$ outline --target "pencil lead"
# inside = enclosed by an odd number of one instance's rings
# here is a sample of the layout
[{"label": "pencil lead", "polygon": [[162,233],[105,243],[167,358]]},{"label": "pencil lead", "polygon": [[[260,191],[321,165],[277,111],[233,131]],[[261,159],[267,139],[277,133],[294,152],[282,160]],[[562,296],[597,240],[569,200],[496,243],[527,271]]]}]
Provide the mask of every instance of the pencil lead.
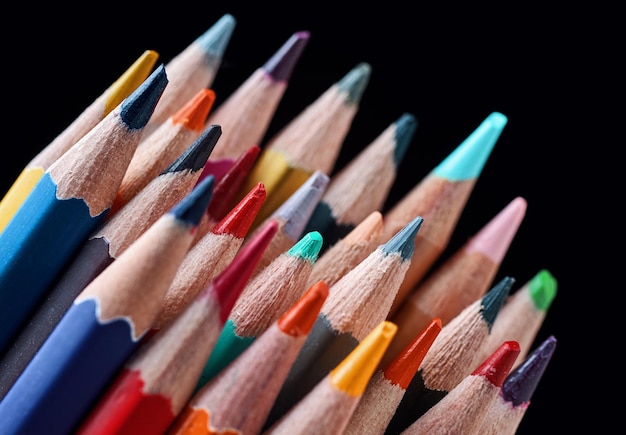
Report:
[{"label": "pencil lead", "polygon": [[204,33],[196,39],[196,43],[202,48],[203,48],[209,57],[221,58],[223,55],[230,40],[236,24],[236,19],[230,14],[225,14]]},{"label": "pencil lead", "polygon": [[218,140],[221,135],[221,130],[220,126],[212,125],[206,130],[184,151],[182,155],[161,173],[164,174],[170,172],[177,172],[183,170],[198,171],[202,169]]},{"label": "pencil lead", "polygon": [[276,81],[288,81],[290,78],[296,65],[310,38],[310,32],[306,31],[300,31],[293,34],[269,60],[263,65],[263,69]]},{"label": "pencil lead", "polygon": [[289,198],[271,215],[271,219],[278,219],[284,221],[284,231],[287,236],[293,240],[298,239],[302,234],[310,217],[325,191],[330,179],[327,175],[320,171],[316,171]]},{"label": "pencil lead", "polygon": [[213,177],[209,176],[194,188],[193,191],[180,201],[175,207],[171,209],[170,213],[174,215],[178,219],[187,222],[189,225],[194,226],[198,225],[205,211],[212,196],[212,189],[214,181]]},{"label": "pencil lead", "polygon": [[396,137],[396,146],[394,152],[394,162],[396,166],[399,166],[406,153],[413,138],[418,125],[416,117],[409,113],[404,113],[396,122],[396,129],[395,133]]},{"label": "pencil lead", "polygon": [[490,331],[501,308],[509,294],[510,291],[515,282],[515,279],[511,277],[505,277],[483,296],[481,312],[483,317],[488,325]]},{"label": "pencil lead", "polygon": [[309,288],[291,308],[287,311],[277,320],[277,324],[280,329],[286,333],[295,337],[308,334],[316,321],[318,314],[329,293],[329,287],[325,282],[320,281]]},{"label": "pencil lead", "polygon": [[339,365],[334,368],[329,374],[331,382],[339,390],[343,391],[350,396],[357,397],[363,393],[367,385],[388,345],[397,331],[397,326],[393,323],[389,321],[382,321],[379,325],[374,328],[363,340],[360,344],[355,347],[342,361]]},{"label": "pencil lead", "polygon": [[259,182],[226,216],[215,225],[211,231],[214,234],[229,234],[242,239],[246,236],[255,217],[263,203],[266,197],[266,192],[263,183]]},{"label": "pencil lead", "polygon": [[153,50],[147,50],[107,89],[106,106],[104,113],[108,113],[121,103],[125,97],[131,94],[145,79],[149,75],[159,56],[157,52]]},{"label": "pencil lead", "polygon": [[360,101],[364,92],[368,85],[371,74],[371,65],[367,63],[363,62],[360,63],[347,73],[338,83],[339,90],[348,94],[348,99],[346,100],[354,104],[358,104]]},{"label": "pencil lead", "polygon": [[132,129],[139,130],[145,127],[149,120],[165,88],[168,83],[168,79],[166,74],[164,65],[162,63],[138,88],[121,103],[120,118]]},{"label": "pencil lead", "polygon": [[288,250],[287,255],[292,256],[297,256],[309,261],[309,262],[314,263],[317,259],[322,243],[322,237],[318,231],[312,231],[303,236],[293,247]]},{"label": "pencil lead", "polygon": [[381,211],[373,211],[366,217],[351,231],[342,240],[349,245],[360,242],[364,240],[369,240],[380,235],[383,227],[383,217]]},{"label": "pencil lead", "polygon": [[541,269],[529,283],[529,292],[536,307],[542,311],[547,311],[555,298],[557,291],[557,282],[553,275],[547,269]]},{"label": "pencil lead", "polygon": [[434,169],[434,173],[439,176],[452,180],[465,180],[475,178],[479,176],[499,137],[507,122],[507,117],[499,112],[493,112],[444,160]]},{"label": "pencil lead", "polygon": [[503,383],[520,352],[519,344],[515,341],[506,341],[491,355],[472,372],[472,375],[477,376],[482,376],[492,384],[497,387],[502,387]]},{"label": "pencil lead", "polygon": [[414,239],[422,224],[423,220],[422,216],[417,216],[406,225],[383,246],[382,249],[386,254],[397,252],[401,255],[404,260],[410,260],[414,251]]},{"label": "pencil lead", "polygon": [[210,111],[213,106],[216,97],[215,92],[211,89],[202,89],[190,100],[174,114],[172,116],[173,124],[186,126],[190,130],[200,132],[204,130],[205,122]]},{"label": "pencil lead", "polygon": [[211,282],[213,286],[221,307],[220,316],[220,320],[223,325],[226,321],[241,291],[232,292],[233,288],[243,289],[247,283],[258,262],[277,231],[278,227],[277,223],[273,222],[264,227],[246,246],[242,247],[237,255],[226,269]]},{"label": "pencil lead", "polygon": [[507,402],[511,402],[514,408],[524,403],[530,402],[532,396],[551,359],[556,347],[557,341],[554,336],[549,336],[532,352],[528,356],[519,366],[509,373],[502,386],[501,395]]}]

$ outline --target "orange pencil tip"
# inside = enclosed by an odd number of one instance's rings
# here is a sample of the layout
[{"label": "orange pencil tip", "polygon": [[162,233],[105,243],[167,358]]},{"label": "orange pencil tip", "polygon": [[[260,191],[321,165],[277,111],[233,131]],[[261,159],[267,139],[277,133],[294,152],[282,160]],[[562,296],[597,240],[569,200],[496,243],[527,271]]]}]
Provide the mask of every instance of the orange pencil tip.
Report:
[{"label": "orange pencil tip", "polygon": [[324,281],[319,281],[310,287],[291,308],[284,313],[278,320],[278,326],[284,332],[293,336],[299,336],[308,334],[313,326],[318,316],[322,306],[329,294],[329,287]]},{"label": "orange pencil tip", "polygon": [[204,129],[206,119],[215,101],[215,92],[210,89],[202,89],[174,114],[172,116],[173,124],[177,125],[181,124],[194,131],[200,132]]}]

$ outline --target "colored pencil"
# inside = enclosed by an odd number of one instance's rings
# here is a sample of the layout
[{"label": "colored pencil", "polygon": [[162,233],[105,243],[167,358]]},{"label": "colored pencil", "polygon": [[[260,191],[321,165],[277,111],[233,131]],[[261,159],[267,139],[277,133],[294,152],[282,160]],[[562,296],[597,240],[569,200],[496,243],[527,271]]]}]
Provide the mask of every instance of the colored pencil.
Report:
[{"label": "colored pencil", "polygon": [[329,181],[329,177],[320,171],[317,171],[310,176],[308,180],[299,187],[283,204],[246,238],[252,237],[255,231],[260,231],[268,222],[273,221],[277,222],[279,226],[279,230],[258,264],[253,276],[267,266],[278,256],[290,248],[305,234],[304,229],[308,220],[323,194]]},{"label": "colored pencil", "polygon": [[260,183],[232,209],[230,213],[214,226],[212,230],[195,243],[184,258],[169,288],[161,301],[161,307],[154,323],[155,330],[161,328],[173,320],[196,296],[204,288],[230,264],[240,250],[251,223],[265,198],[264,186]]},{"label": "colored pencil", "polygon": [[290,410],[263,433],[276,435],[281,434],[341,434],[347,425],[363,394],[387,346],[397,329],[396,325],[388,321],[381,321],[361,342],[304,397],[296,404]]},{"label": "colored pencil", "polygon": [[426,355],[418,372],[410,382],[388,425],[386,433],[399,433],[410,425],[431,408],[444,397],[478,365],[478,350],[482,347],[499,312],[515,280],[509,276],[501,280],[483,296],[468,306],[447,324],[444,324],[442,330]]},{"label": "colored pencil", "polygon": [[263,424],[288,371],[311,328],[328,294],[328,286],[321,282],[311,287],[272,325],[237,358],[197,392],[169,431],[170,434],[193,434],[230,431],[246,434],[260,433]]},{"label": "colored pencil", "polygon": [[27,367],[0,403],[0,417],[6,433],[70,433],[85,415],[151,327],[159,306],[160,299],[165,292],[193,239],[193,233],[211,197],[212,179],[206,179],[169,212],[163,216],[82,291]]},{"label": "colored pencil", "polygon": [[81,425],[77,434],[162,434],[175,419],[191,396],[202,369],[237,298],[249,279],[255,266],[274,234],[275,228],[269,228],[246,247],[241,249],[230,265],[200,292],[192,302],[168,325],[159,331],[137,349]]},{"label": "colored pencil", "polygon": [[314,211],[305,229],[306,232],[316,230],[321,233],[324,240],[321,253],[345,236],[373,211],[382,211],[392,186],[395,181],[398,168],[414,136],[417,126],[417,120],[412,114],[404,113],[358,154],[350,162],[334,175],[324,195]]},{"label": "colored pencil", "polygon": [[245,350],[259,336],[273,324],[306,290],[305,284],[322,243],[321,236],[316,231],[305,235],[290,249],[279,256],[260,272],[250,280],[237,301],[207,362],[196,388],[198,390]]},{"label": "colored pencil", "polygon": [[309,285],[321,280],[332,286],[344,275],[355,267],[376,249],[380,243],[380,236],[383,225],[383,216],[378,210],[371,213],[346,236],[325,251],[315,263],[309,279]]},{"label": "colored pencil", "polygon": [[168,82],[164,67],[160,66],[128,97],[46,170],[31,192],[0,235],[0,316],[3,320],[3,326],[0,331],[0,352],[4,353],[5,349],[69,259],[88,236],[105,218],[146,123]]},{"label": "colored pencil", "polygon": [[503,383],[519,353],[519,344],[514,341],[506,341],[486,360],[467,376],[444,398],[440,402],[403,431],[402,435],[432,434],[436,435],[461,434],[481,434],[481,423],[484,419],[491,405],[501,390]]},{"label": "colored pencil", "polygon": [[546,269],[541,269],[533,278],[509,297],[502,308],[500,314],[495,321],[490,334],[484,345],[479,352],[481,359],[492,353],[497,346],[497,341],[501,342],[508,339],[517,341],[520,345],[520,355],[518,362],[522,361],[528,353],[547,315],[549,309],[557,293],[557,282],[553,275]]},{"label": "colored pencil", "polygon": [[358,111],[361,98],[368,84],[372,67],[366,63],[360,63],[349,71],[339,82],[335,83],[280,130],[265,144],[259,157],[242,188],[242,193],[248,190],[251,185],[259,181],[264,183],[268,192],[268,198],[252,227],[255,228],[277,209],[316,169],[328,175],[332,172],[344,140]]},{"label": "colored pencil", "polygon": [[236,26],[236,19],[230,14],[224,14],[208,29],[174,57],[165,64],[170,82],[144,131],[146,138],[171,116],[175,113],[198,92],[203,89],[207,89],[211,87],[221,65],[224,55]]},{"label": "colored pencil", "polygon": [[397,289],[401,283],[412,254],[414,236],[422,224],[423,219],[418,216],[393,237],[375,250],[358,265],[330,287],[330,293],[310,334],[287,377],[266,423],[266,428],[280,418],[292,406],[308,393],[325,375],[354,349],[374,327],[386,318]]},{"label": "colored pencil", "polygon": [[53,163],[90,130],[94,127],[127,97],[148,77],[158,58],[158,52],[151,50],[146,50],[125,72],[96,99],[68,126],[34,157],[29,161],[0,202],[0,234],[4,229],[9,221],[20,207],[28,195],[49,167]]},{"label": "colored pencil", "polygon": [[[208,232],[236,206],[234,201],[245,178],[248,174],[256,160],[260,152],[260,146],[254,145],[242,153],[239,157],[219,180],[215,186],[213,192],[213,198],[199,226],[196,236],[196,242]],[[199,180],[199,181],[210,174],[205,166]],[[251,190],[256,190],[256,186]]]},{"label": "colored pencil", "polygon": [[117,214],[105,222],[81,245],[47,292],[45,298],[36,308],[26,325],[22,327],[5,354],[0,360],[0,398],[4,395],[36,353],[80,292],[139,237],[146,230],[168,210],[192,190],[203,166],[220,135],[220,128],[216,126],[201,137],[193,144],[165,171],[153,181]]},{"label": "colored pencil", "polygon": [[[392,235],[415,215],[421,215],[429,224],[416,236],[414,257],[416,260],[412,262],[390,312],[392,316],[397,312],[398,308],[425,276],[447,247],[456,225],[494,147],[508,121],[507,117],[498,112],[493,112],[485,118],[481,124],[437,166],[388,210],[384,216],[383,238]],[[426,322],[436,316],[427,316]]]},{"label": "colored pencil", "polygon": [[228,131],[215,154],[207,164],[213,174],[219,179],[224,172],[242,152],[250,146],[260,144],[270,124],[278,106],[289,85],[289,81],[298,62],[310,38],[310,33],[306,31],[300,31],[292,34],[289,38],[272,56],[262,67],[256,69],[228,98],[221,103],[209,117],[206,123],[216,123],[221,125]]},{"label": "colored pencil", "polygon": [[420,330],[434,317],[440,317],[444,326],[466,307],[486,292],[498,271],[503,259],[510,247],[525,214],[527,204],[524,198],[517,197],[506,206],[477,233],[449,258],[448,258],[421,283],[409,296],[395,315],[390,318],[400,327],[383,360],[384,365],[410,341],[415,333]]},{"label": "colored pencil", "polygon": [[[556,348],[557,341],[554,336],[549,336],[522,361],[516,368],[513,364],[513,369],[507,376],[498,395],[489,408],[480,428],[480,433],[487,435],[514,435],[517,431],[520,424],[530,405],[532,397],[549,363]],[[519,355],[516,361],[520,360]]]},{"label": "colored pencil", "polygon": [[414,339],[386,368],[377,370],[374,374],[350,420],[343,433],[349,435],[383,434],[411,380],[417,371],[424,357],[440,332],[442,328],[440,319],[433,319]]},{"label": "colored pencil", "polygon": [[[167,167],[199,137],[204,128],[204,123],[215,99],[214,91],[207,89],[203,89],[162,124],[151,134],[141,140],[124,176],[109,214],[114,214],[127,203]],[[208,128],[212,129],[216,125],[212,125]]]}]

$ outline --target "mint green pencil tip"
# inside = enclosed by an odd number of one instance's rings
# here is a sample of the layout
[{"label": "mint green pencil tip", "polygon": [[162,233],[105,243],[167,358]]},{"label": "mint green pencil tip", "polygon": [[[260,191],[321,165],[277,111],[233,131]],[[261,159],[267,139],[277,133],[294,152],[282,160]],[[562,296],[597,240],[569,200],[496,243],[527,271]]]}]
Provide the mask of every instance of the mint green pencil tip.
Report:
[{"label": "mint green pencil tip", "polygon": [[323,239],[320,233],[315,230],[304,235],[287,253],[287,255],[294,256],[298,256],[313,263],[316,261],[323,243]]},{"label": "mint green pencil tip", "polygon": [[553,275],[547,269],[543,269],[534,276],[529,283],[529,292],[536,306],[539,310],[546,311],[548,310],[557,292],[557,282]]}]

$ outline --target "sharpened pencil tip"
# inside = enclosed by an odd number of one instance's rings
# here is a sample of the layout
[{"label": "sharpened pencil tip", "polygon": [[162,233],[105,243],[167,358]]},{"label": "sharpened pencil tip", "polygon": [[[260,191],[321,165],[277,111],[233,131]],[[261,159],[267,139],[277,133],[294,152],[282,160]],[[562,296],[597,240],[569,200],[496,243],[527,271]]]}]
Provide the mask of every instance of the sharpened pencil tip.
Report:
[{"label": "sharpened pencil tip", "polygon": [[506,276],[502,279],[483,296],[481,312],[484,319],[487,323],[490,331],[501,308],[509,294],[511,289],[515,282],[515,278]]},{"label": "sharpened pencil tip", "polygon": [[341,91],[347,94],[347,102],[355,105],[359,103],[366,88],[369,82],[371,71],[371,67],[369,63],[362,62],[349,71],[337,84],[340,90]]},{"label": "sharpened pencil tip", "polygon": [[215,92],[211,89],[201,89],[184,105],[175,113],[172,116],[172,121],[174,125],[183,125],[188,129],[200,133],[204,128],[206,119],[214,103],[216,97]]},{"label": "sharpened pencil tip", "polygon": [[143,54],[106,90],[106,107],[103,113],[107,114],[116,107],[129,95],[148,77],[160,54],[153,50],[145,50]]},{"label": "sharpened pencil tip", "polygon": [[203,132],[171,165],[162,172],[162,174],[168,173],[179,172],[184,170],[188,170],[193,172],[200,171],[204,166],[221,135],[221,128],[218,126],[212,126]]},{"label": "sharpened pencil tip", "polygon": [[482,376],[497,387],[502,387],[502,385],[520,352],[519,342],[515,341],[505,341],[481,364],[472,372],[472,375],[477,376]]},{"label": "sharpened pencil tip", "polygon": [[541,269],[529,283],[529,292],[536,308],[542,311],[547,311],[555,298],[557,291],[557,282],[553,275],[547,269]]},{"label": "sharpened pencil tip", "polygon": [[422,224],[423,220],[422,216],[417,216],[407,224],[399,231],[386,243],[382,247],[382,251],[387,255],[395,252],[399,253],[404,260],[410,260],[414,252],[414,240]]},{"label": "sharpened pencil tip", "polygon": [[278,326],[281,330],[290,335],[295,337],[308,334],[316,321],[323,304],[328,296],[329,288],[325,282],[319,281],[308,289],[277,321]]},{"label": "sharpened pencil tip", "polygon": [[215,225],[211,232],[214,234],[229,234],[242,239],[246,236],[253,222],[266,198],[266,191],[263,183],[259,182],[256,186],[252,188],[240,202],[223,218]]},{"label": "sharpened pencil tip", "polygon": [[206,32],[196,39],[196,43],[204,50],[207,56],[218,58],[222,57],[228,45],[236,25],[236,19],[230,14],[224,14],[220,19],[209,28]]},{"label": "sharpened pencil tip", "polygon": [[287,255],[292,256],[297,256],[312,263],[316,261],[322,245],[322,237],[320,233],[315,230],[304,235],[293,247],[288,250]]},{"label": "sharpened pencil tip", "polygon": [[162,63],[136,90],[121,103],[120,117],[128,127],[130,129],[140,130],[145,127],[151,116],[165,88],[168,83],[168,79],[166,74],[164,65]]},{"label": "sharpened pencil tip", "polygon": [[287,82],[289,80],[310,38],[310,32],[306,31],[300,31],[293,34],[265,64],[263,68],[274,80]]},{"label": "sharpened pencil tip", "polygon": [[170,213],[174,215],[178,220],[186,222],[192,226],[197,226],[202,218],[211,199],[214,180],[214,176],[208,176],[194,187],[194,189],[187,195],[175,206],[171,209]]},{"label": "sharpened pencil tip", "polygon": [[395,139],[396,145],[393,156],[395,167],[399,166],[403,159],[415,134],[417,127],[417,120],[415,116],[409,113],[405,113],[395,122],[396,126]]}]

